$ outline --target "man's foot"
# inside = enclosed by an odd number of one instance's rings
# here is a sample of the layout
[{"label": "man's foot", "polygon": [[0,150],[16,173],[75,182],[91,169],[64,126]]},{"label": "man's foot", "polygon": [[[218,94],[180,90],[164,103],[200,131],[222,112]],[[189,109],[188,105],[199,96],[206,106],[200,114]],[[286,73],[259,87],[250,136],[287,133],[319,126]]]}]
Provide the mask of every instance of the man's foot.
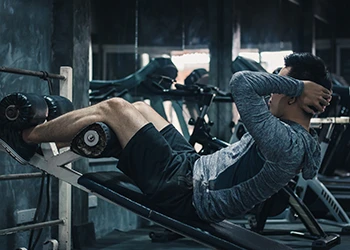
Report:
[{"label": "man's foot", "polygon": [[29,160],[33,157],[36,152],[38,145],[36,144],[29,144],[24,141],[22,137],[22,131],[9,128],[5,128],[4,127],[0,128],[0,145],[16,160],[20,163],[23,164],[27,164]]},{"label": "man's foot", "polygon": [[100,122],[96,122],[86,127],[79,132],[73,139],[71,143],[71,150],[76,153],[82,156],[90,158],[117,157],[121,150],[119,142],[115,133],[104,123]]}]

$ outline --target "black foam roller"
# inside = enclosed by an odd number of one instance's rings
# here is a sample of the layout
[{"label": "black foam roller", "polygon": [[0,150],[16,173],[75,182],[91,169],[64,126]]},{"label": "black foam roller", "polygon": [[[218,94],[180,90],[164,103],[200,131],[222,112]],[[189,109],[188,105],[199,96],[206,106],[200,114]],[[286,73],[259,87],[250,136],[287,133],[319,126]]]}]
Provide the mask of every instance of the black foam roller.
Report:
[{"label": "black foam roller", "polygon": [[0,125],[10,127],[21,130],[43,123],[46,119],[48,112],[48,108],[46,102],[42,96],[32,93],[13,93],[3,98],[0,102]]},{"label": "black foam roller", "polygon": [[54,95],[45,95],[44,98],[47,104],[48,108],[48,115],[47,120],[51,120],[63,114],[71,111],[74,109],[73,106],[72,102],[68,99],[62,96]]}]

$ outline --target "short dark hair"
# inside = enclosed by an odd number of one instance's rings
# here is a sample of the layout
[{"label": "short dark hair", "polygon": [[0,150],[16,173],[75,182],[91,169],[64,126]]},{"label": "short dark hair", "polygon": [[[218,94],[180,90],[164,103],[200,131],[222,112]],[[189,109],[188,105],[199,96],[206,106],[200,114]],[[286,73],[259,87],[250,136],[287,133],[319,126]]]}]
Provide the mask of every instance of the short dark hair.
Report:
[{"label": "short dark hair", "polygon": [[288,55],[284,58],[285,66],[291,68],[288,74],[288,76],[301,80],[308,80],[317,83],[330,90],[332,89],[332,82],[329,75],[327,68],[324,62],[321,58],[310,53],[293,53]]}]

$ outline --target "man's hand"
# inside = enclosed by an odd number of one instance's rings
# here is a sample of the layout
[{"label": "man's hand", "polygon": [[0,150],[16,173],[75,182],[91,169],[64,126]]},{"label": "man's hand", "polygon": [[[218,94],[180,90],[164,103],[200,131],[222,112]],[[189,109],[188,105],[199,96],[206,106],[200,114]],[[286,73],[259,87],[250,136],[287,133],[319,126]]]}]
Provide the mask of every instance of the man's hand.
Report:
[{"label": "man's hand", "polygon": [[[318,111],[319,113],[324,112],[325,109],[329,104],[331,100],[331,91],[327,89],[322,86],[311,81],[303,81],[304,83],[304,89],[302,94],[299,98],[300,103],[301,107],[305,112],[309,113],[314,114]],[[311,108],[314,107],[314,109]]]}]

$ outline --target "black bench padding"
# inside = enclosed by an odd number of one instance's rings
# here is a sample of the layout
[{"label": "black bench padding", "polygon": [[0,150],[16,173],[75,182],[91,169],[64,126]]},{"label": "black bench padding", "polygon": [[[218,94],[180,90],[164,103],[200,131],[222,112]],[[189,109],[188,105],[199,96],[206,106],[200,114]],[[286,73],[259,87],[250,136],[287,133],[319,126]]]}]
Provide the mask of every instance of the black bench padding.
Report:
[{"label": "black bench padding", "polygon": [[121,173],[116,171],[101,172],[88,173],[79,178],[78,183],[86,188],[110,201],[123,207],[172,231],[189,238],[209,247],[217,249],[290,249],[291,248],[239,226],[228,221],[224,221],[219,223],[210,223],[202,221],[190,221],[182,222],[157,211],[142,192],[138,188],[128,177]]}]

